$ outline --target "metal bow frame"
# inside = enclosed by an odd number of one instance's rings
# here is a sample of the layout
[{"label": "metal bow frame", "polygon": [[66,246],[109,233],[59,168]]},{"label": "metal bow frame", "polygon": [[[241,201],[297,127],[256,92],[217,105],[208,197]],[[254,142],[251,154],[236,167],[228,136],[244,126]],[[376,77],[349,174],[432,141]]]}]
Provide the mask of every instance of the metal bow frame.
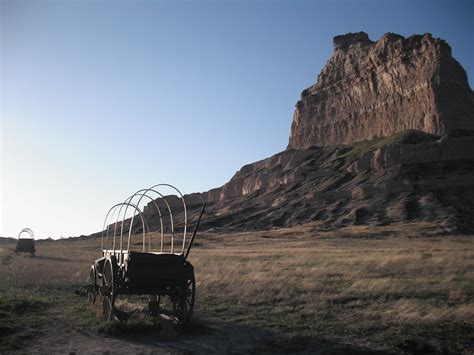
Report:
[{"label": "metal bow frame", "polygon": [[[29,234],[29,239],[33,239],[35,238],[34,235],[33,231],[29,228],[23,228],[18,235],[18,238],[19,240],[22,233],[26,233]],[[28,238],[23,238],[26,239]]]},{"label": "metal bow frame", "polygon": [[[128,240],[126,252],[130,252],[131,239],[133,224],[137,212],[142,222],[143,240],[143,252],[146,252],[146,235],[150,230],[144,215],[144,211],[140,210],[139,205],[144,197],[150,200],[150,202],[155,208],[158,214],[160,221],[160,236],[161,234],[160,252],[163,253],[164,237],[164,230],[163,215],[156,198],[151,197],[148,193],[153,193],[159,196],[159,200],[164,202],[168,211],[171,234],[171,254],[174,254],[174,244],[175,232],[173,212],[170,204],[168,200],[157,188],[162,187],[168,187],[173,189],[178,193],[183,205],[184,217],[184,221],[183,242],[180,254],[184,254],[185,248],[187,229],[187,207],[182,193],[175,187],[169,184],[158,184],[146,189],[139,190],[127,198],[123,203],[119,203],[111,207],[107,213],[103,227],[101,248],[104,253],[107,250],[110,227],[109,220],[114,218],[116,212],[118,211],[114,225],[113,238],[113,254],[116,250],[123,254],[123,242],[124,226],[128,209],[129,207],[133,208],[134,213],[130,220],[128,235]],[[121,218],[120,239],[119,250],[116,247],[117,226]],[[151,252],[152,248],[150,236],[148,234],[148,251]],[[139,199],[135,204],[134,199]]]},{"label": "metal bow frame", "polygon": [[[107,224],[107,231],[104,244],[104,231],[102,233],[102,240],[101,247],[104,254],[108,249],[108,234],[110,225],[108,225],[107,223],[110,213],[113,215],[116,209],[125,205],[130,206],[134,208],[134,213],[132,217],[130,223],[128,239],[129,241],[127,252],[130,248],[130,241],[133,224],[137,211],[142,223],[143,237],[143,247],[145,250],[145,237],[147,229],[147,225],[142,212],[136,205],[127,202],[123,202],[113,205],[109,210],[106,216],[104,223],[104,229]],[[125,215],[122,220],[122,231],[120,237],[120,249],[117,251],[120,251],[120,254],[123,254],[123,223],[125,219]],[[115,228],[113,238],[113,248],[112,250],[115,255],[116,247],[116,225]]]}]

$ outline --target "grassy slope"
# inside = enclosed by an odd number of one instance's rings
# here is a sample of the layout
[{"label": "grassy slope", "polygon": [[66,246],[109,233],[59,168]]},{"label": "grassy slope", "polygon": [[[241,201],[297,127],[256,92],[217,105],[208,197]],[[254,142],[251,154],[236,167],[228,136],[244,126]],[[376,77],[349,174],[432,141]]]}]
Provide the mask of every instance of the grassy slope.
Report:
[{"label": "grassy slope", "polygon": [[425,132],[410,130],[406,130],[386,137],[375,138],[372,140],[366,140],[354,143],[342,150],[338,157],[339,158],[349,158],[349,160],[361,157],[362,156],[367,153],[372,152],[382,147],[398,143],[401,144],[417,144],[423,142],[432,142],[438,139],[439,137]]},{"label": "grassy slope", "polygon": [[[201,319],[212,318],[220,322],[271,330],[298,339],[288,350],[301,350],[301,344],[317,338],[371,349],[401,352],[413,352],[425,350],[459,352],[471,347],[474,313],[473,296],[474,252],[470,236],[437,236],[435,227],[423,224],[384,227],[352,227],[329,232],[313,232],[313,226],[309,225],[298,228],[228,235],[208,234],[200,237],[189,259],[195,266],[198,291],[196,317]],[[35,338],[22,342],[25,337],[37,334],[30,329],[36,327],[40,335],[50,314],[59,308],[70,312],[69,327],[84,327],[93,332],[105,328],[95,321],[93,310],[84,306],[85,300],[74,295],[74,290],[85,282],[90,264],[97,255],[100,240],[87,240],[37,243],[38,257],[11,257],[12,246],[2,246],[0,269],[0,284],[2,295],[0,301],[0,323],[12,328],[7,335],[0,336],[0,350],[30,345]],[[124,308],[138,307],[135,303],[126,300],[121,303]],[[135,324],[133,329],[142,332],[143,328]]]}]

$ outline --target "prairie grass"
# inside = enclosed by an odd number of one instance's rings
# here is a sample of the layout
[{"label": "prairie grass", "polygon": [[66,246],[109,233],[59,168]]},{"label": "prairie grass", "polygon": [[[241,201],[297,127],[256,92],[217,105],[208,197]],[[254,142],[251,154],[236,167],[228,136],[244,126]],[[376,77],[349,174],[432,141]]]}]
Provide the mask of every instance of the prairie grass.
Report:
[{"label": "prairie grass", "polygon": [[[210,238],[213,246],[193,251],[193,260],[198,278],[199,303],[201,312],[217,315],[226,319],[302,334],[311,337],[319,337],[384,350],[403,351],[407,341],[423,342],[434,350],[456,352],[464,349],[469,343],[474,321],[474,306],[472,302],[474,293],[474,254],[470,237],[442,236],[416,237],[419,225],[412,225],[406,237],[407,225],[402,225],[398,230],[395,225],[391,231],[385,228],[353,227],[335,232],[314,233],[310,226],[293,229],[241,234],[227,238],[224,247],[217,237]],[[376,237],[379,232],[386,237]]]},{"label": "prairie grass", "polygon": [[[430,351],[453,352],[472,351],[472,336],[474,329],[474,250],[471,236],[441,235],[437,227],[429,224],[416,223],[381,227],[350,227],[332,231],[321,231],[313,225],[249,233],[212,234],[206,233],[199,236],[189,258],[195,268],[197,286],[196,317],[216,319],[220,322],[234,323],[296,335],[310,339],[324,339],[373,349],[399,352],[415,352],[419,344]],[[14,246],[2,246],[4,250],[0,257],[7,261],[0,263],[0,285],[5,293],[13,294],[31,290],[37,294],[62,296],[85,283],[90,265],[100,252],[100,239],[79,239],[37,243],[37,258],[9,255]],[[139,315],[143,305],[123,298],[121,307],[128,310],[136,309]]]}]

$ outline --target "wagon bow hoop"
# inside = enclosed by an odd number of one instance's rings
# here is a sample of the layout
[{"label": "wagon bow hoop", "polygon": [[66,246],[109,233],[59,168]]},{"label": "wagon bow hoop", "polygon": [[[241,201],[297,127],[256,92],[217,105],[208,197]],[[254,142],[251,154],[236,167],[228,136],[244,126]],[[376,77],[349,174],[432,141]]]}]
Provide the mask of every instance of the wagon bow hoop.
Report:
[{"label": "wagon bow hoop", "polygon": [[[131,218],[129,234],[129,241],[130,243],[131,230],[133,223],[134,218],[137,212],[142,222],[143,240],[145,240],[146,226],[146,222],[144,218],[141,210],[135,205],[131,203],[127,202],[121,202],[123,203],[118,203],[111,207],[107,213],[104,223],[104,228],[107,232],[105,236],[105,244],[104,241],[104,229],[102,234],[101,243],[101,249],[104,250],[104,246],[107,250],[108,246],[108,232],[109,230],[108,219],[111,212],[122,206],[131,206],[134,210],[134,214]],[[113,249],[115,253],[115,236],[114,234]],[[123,224],[125,216],[122,220],[122,224]],[[118,216],[120,218],[120,211]],[[129,244],[127,249],[129,251]],[[123,252],[122,248],[120,251]],[[123,234],[123,227],[122,232]],[[121,236],[122,239],[122,233]]]},{"label": "wagon bow hoop", "polygon": [[[28,239],[35,239],[33,231],[29,228],[23,228],[20,232],[18,236],[18,239],[20,239],[22,238],[20,238],[21,234],[26,233],[30,236],[29,237]],[[28,238],[23,238],[23,239],[27,239]]]},{"label": "wagon bow hoop", "polygon": [[160,183],[162,184],[157,184],[149,188],[149,190],[154,189],[161,186],[168,187],[174,190],[178,193],[183,205],[184,215],[184,221],[183,238],[182,249],[182,253],[184,253],[185,243],[186,243],[187,225],[187,208],[185,200],[183,195],[179,189],[174,186],[170,184],[164,183]]},{"label": "wagon bow hoop", "polygon": [[174,232],[174,221],[173,212],[171,207],[168,201],[165,196],[158,191],[151,188],[143,189],[139,190],[125,200],[125,204],[131,202],[135,197],[139,197],[137,204],[139,207],[141,200],[145,197],[151,199],[151,203],[153,203],[159,214],[160,219],[161,237],[161,251],[163,251],[163,243],[164,233],[162,216],[161,211],[158,206],[154,199],[150,197],[147,193],[149,192],[153,192],[159,195],[164,202],[167,208],[169,214],[171,230],[171,251],[173,254]]},{"label": "wagon bow hoop", "polygon": [[181,250],[181,254],[184,254],[185,250],[187,230],[187,208],[185,200],[183,195],[179,189],[174,186],[170,184],[165,183],[161,183],[152,186],[147,189],[142,189],[138,191],[134,194],[129,197],[126,201],[132,201],[135,196],[140,196],[137,205],[139,205],[143,197],[147,195],[148,192],[153,192],[158,194],[165,203],[169,212],[171,220],[171,235],[172,233],[171,242],[171,253],[175,252],[174,251],[174,225],[173,214],[170,206],[167,200],[165,195],[156,190],[159,187],[168,187],[172,189],[178,193],[178,197],[181,201],[183,206],[184,217],[183,240]]}]

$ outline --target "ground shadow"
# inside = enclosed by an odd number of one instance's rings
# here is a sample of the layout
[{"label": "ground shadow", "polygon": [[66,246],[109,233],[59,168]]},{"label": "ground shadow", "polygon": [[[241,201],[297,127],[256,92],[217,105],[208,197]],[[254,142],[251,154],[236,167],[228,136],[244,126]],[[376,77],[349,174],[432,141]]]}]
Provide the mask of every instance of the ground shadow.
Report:
[{"label": "ground shadow", "polygon": [[215,316],[204,316],[195,312],[190,322],[185,328],[176,327],[176,333],[172,338],[162,336],[160,317],[152,318],[146,307],[134,307],[127,310],[117,307],[115,320],[104,324],[99,328],[99,332],[109,337],[142,347],[171,350],[178,353],[205,353],[258,354],[292,353],[309,354],[339,354],[343,353],[358,354],[384,354],[384,352],[376,352],[367,348],[299,335],[294,332],[290,334],[278,330],[230,322]]},{"label": "ground shadow", "polygon": [[384,354],[384,352],[375,352],[370,349],[297,335],[285,334],[281,332],[242,324],[234,324],[223,321],[217,318],[211,318],[195,317],[186,328],[179,331],[175,340],[164,340],[160,338],[160,327],[156,324],[137,324],[121,329],[120,322],[116,322],[116,332],[110,336],[136,344],[160,348],[164,346],[179,353],[200,353],[263,354],[289,353],[304,354],[339,354],[343,353],[358,354]]}]

